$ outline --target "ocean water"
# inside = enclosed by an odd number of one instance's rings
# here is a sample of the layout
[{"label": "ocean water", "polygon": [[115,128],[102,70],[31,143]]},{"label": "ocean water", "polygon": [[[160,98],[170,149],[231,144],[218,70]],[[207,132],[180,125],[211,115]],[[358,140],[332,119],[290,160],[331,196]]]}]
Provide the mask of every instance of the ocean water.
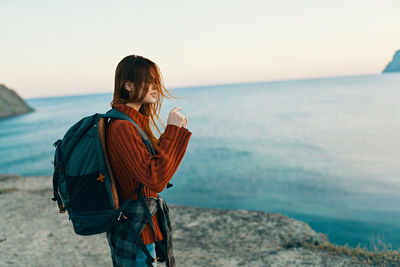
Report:
[{"label": "ocean water", "polygon": [[[284,81],[173,89],[172,93],[185,99],[179,100],[164,100],[161,116],[165,124],[170,109],[181,105],[183,114],[188,117],[188,128],[193,133],[185,156],[171,183],[175,186],[160,193],[168,203],[213,208],[259,210],[283,214],[307,222],[315,230],[326,234],[331,242],[342,245],[359,246],[372,250],[379,238],[391,249],[400,249],[400,73]],[[12,173],[26,176],[52,175],[53,145],[80,118],[96,113],[103,113],[110,109],[111,93],[103,94],[27,99],[28,104],[35,108],[35,112],[11,118],[0,120],[0,173]]]}]

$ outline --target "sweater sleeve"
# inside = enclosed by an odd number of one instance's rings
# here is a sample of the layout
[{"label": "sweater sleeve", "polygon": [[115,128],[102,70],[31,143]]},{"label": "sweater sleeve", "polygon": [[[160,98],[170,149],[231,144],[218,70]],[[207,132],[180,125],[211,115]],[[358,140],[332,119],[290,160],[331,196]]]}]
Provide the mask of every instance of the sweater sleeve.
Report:
[{"label": "sweater sleeve", "polygon": [[134,179],[141,183],[146,187],[158,193],[162,192],[175,173],[185,153],[190,137],[192,133],[188,129],[168,124],[163,134],[160,136],[159,143],[160,144],[157,155],[153,156],[148,152],[145,145],[142,141],[140,134],[136,127],[129,122],[121,120],[114,121],[118,124],[111,128],[110,137],[111,150],[116,152],[113,156],[116,161],[123,162],[125,175],[124,176]]}]

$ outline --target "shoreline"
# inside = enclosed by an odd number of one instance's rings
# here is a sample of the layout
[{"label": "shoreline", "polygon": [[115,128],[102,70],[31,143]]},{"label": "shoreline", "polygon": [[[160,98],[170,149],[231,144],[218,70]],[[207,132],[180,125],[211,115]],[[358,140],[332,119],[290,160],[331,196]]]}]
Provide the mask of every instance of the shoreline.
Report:
[{"label": "shoreline", "polygon": [[[352,248],[331,244],[325,234],[314,231],[307,223],[276,213],[269,213],[261,211],[232,210],[189,207],[169,204],[173,230],[173,242],[175,259],[178,266],[327,266],[389,266],[400,265],[400,251],[389,251],[373,252],[358,248]],[[59,214],[56,202],[52,201],[52,177],[48,176],[25,177],[14,175],[0,175],[0,205],[2,212],[0,219],[0,266],[111,266],[110,251],[104,234],[83,237],[75,234],[67,214]],[[166,266],[159,262],[157,266]]]}]

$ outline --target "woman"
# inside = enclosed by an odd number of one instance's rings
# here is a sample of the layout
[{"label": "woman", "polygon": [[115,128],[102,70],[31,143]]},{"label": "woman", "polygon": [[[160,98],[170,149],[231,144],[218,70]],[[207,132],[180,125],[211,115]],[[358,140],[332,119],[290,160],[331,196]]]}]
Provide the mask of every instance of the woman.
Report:
[{"label": "woman", "polygon": [[[146,200],[159,197],[157,193],[162,192],[173,176],[182,160],[192,133],[187,128],[188,119],[179,112],[180,107],[175,107],[170,111],[164,132],[158,140],[150,129],[152,125],[161,133],[155,122],[157,120],[163,125],[159,117],[163,97],[169,98],[166,94],[171,95],[162,84],[161,76],[158,66],[150,60],[140,56],[130,55],[121,60],[116,69],[114,94],[111,106],[127,115],[142,128],[150,140],[157,155],[151,155],[142,140],[139,132],[131,122],[124,120],[111,120],[107,129],[107,150],[110,163],[112,167],[114,176],[117,181],[118,190],[122,200],[139,198],[134,192],[141,183],[145,186],[141,191]],[[114,266],[133,266],[146,266],[146,256],[143,250],[135,246],[133,240],[124,240],[122,245],[116,241],[119,229],[115,229],[107,233],[108,240],[110,247]],[[148,222],[141,231],[140,236],[153,258],[156,258],[155,247],[155,242],[160,241],[166,238],[160,228],[159,214],[155,213],[151,218],[154,227],[154,231]],[[173,259],[168,266],[174,266]],[[152,266],[157,266],[155,261]],[[130,219],[123,215],[124,219]]]}]

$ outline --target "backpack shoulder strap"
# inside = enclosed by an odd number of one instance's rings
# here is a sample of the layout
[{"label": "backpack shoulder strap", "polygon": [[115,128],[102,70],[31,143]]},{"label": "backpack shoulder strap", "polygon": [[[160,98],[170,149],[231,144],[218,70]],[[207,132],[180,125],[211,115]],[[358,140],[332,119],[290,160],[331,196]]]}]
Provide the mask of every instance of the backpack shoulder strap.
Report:
[{"label": "backpack shoulder strap", "polygon": [[116,109],[113,108],[103,115],[103,117],[107,118],[120,119],[130,121],[138,130],[141,136],[142,140],[146,146],[146,147],[150,154],[154,155],[152,156],[156,155],[156,154],[152,145],[149,139],[146,134],[135,121],[130,118],[129,116],[122,112]]}]

